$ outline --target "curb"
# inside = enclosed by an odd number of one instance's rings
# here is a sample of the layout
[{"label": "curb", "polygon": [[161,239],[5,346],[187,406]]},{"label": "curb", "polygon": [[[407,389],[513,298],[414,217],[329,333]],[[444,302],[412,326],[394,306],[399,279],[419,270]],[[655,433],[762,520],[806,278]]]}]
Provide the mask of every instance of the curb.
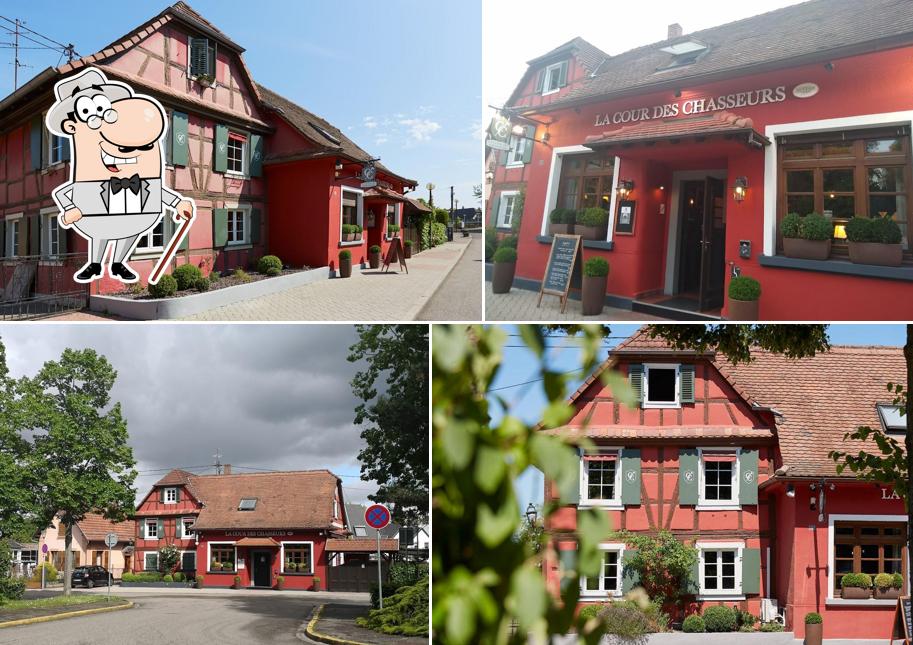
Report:
[{"label": "curb", "polygon": [[369,645],[356,641],[342,639],[320,633],[316,631],[316,626],[318,622],[325,605],[321,604],[315,609],[311,619],[308,624],[306,630],[306,635],[313,640],[331,645]]},{"label": "curb", "polygon": [[434,287],[427,299],[415,309],[409,311],[407,317],[403,319],[415,321],[439,290],[446,280],[454,270],[465,254],[471,244],[471,240],[470,243],[464,244],[462,249],[456,260],[451,266],[443,275],[438,283]]},{"label": "curb", "polygon": [[135,607],[133,601],[129,601],[125,604],[114,606],[80,610],[76,611],[24,619],[2,622],[0,622],[0,629],[4,628],[52,621],[86,615],[116,611]]}]

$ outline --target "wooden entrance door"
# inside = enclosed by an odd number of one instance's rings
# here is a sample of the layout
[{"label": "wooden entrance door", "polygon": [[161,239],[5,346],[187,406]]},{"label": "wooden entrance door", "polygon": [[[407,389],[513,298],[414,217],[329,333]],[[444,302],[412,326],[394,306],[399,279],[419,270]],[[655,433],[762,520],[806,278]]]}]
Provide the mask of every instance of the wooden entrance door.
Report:
[{"label": "wooden entrance door", "polygon": [[705,180],[703,214],[701,232],[701,260],[699,302],[699,309],[703,311],[721,308],[723,304],[723,290],[725,271],[725,181],[709,177]]},{"label": "wooden entrance door", "polygon": [[697,298],[700,287],[702,252],[702,231],[704,218],[705,186],[704,180],[689,180],[681,182],[681,193],[680,214],[681,232],[679,238],[679,262],[678,293],[683,296],[689,296]]},{"label": "wooden entrance door", "polygon": [[251,551],[251,561],[252,577],[254,586],[263,587],[272,587],[271,574],[272,554],[268,551]]}]

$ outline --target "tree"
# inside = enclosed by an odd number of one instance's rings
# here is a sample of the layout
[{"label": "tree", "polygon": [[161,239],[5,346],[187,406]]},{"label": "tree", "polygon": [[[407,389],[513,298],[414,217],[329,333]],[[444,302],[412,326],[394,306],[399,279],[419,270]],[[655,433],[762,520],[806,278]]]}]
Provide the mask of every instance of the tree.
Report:
[{"label": "tree", "polygon": [[351,384],[354,394],[363,401],[355,409],[355,424],[365,427],[360,434],[366,445],[359,453],[362,480],[378,482],[378,492],[370,497],[373,501],[392,504],[393,519],[409,527],[425,523],[428,512],[428,328],[421,325],[358,325],[359,341],[351,346],[348,360],[352,362],[364,360],[367,367],[356,375]]},{"label": "tree", "polygon": [[781,353],[790,358],[800,358],[813,356],[818,352],[828,351],[829,347],[826,325],[744,325],[723,324],[719,325],[652,325],[648,329],[652,338],[660,337],[667,340],[674,349],[693,349],[701,352],[711,348],[723,353],[732,363],[750,362],[752,349],[763,349],[777,353]]},{"label": "tree", "polygon": [[34,497],[32,493],[34,478],[26,463],[28,445],[21,433],[21,405],[17,393],[18,389],[16,381],[9,376],[4,345],[0,341],[0,425],[0,540],[20,538],[29,540],[36,530]]},{"label": "tree", "polygon": [[133,510],[135,495],[133,484],[137,474],[132,450],[128,444],[127,426],[122,416],[120,402],[110,406],[110,391],[116,379],[116,372],[106,358],[89,349],[79,350],[65,349],[59,361],[47,361],[34,378],[22,378],[23,425],[33,433],[33,444],[28,460],[35,482],[33,490],[42,526],[49,526],[56,514],[65,528],[65,553],[64,594],[69,595],[73,565],[71,549],[74,525],[91,512],[99,512],[112,521],[123,521]]}]

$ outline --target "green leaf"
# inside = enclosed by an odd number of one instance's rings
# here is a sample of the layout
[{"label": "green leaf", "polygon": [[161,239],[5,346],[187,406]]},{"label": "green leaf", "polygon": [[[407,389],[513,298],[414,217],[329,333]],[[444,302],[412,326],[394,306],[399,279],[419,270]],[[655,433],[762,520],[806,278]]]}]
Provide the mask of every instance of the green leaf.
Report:
[{"label": "green leaf", "polygon": [[614,370],[605,370],[602,375],[601,379],[604,385],[609,388],[614,398],[624,405],[630,408],[635,408],[639,407],[639,401],[627,377]]},{"label": "green leaf", "polygon": [[484,493],[491,494],[496,490],[503,480],[507,467],[501,452],[488,446],[483,446],[479,447],[476,457],[474,477],[477,484]]},{"label": "green leaf", "polygon": [[544,350],[544,342],[541,327],[536,325],[519,325],[517,328],[524,343],[535,353],[537,357],[541,357]]},{"label": "green leaf", "polygon": [[452,595],[448,599],[448,611],[446,615],[446,630],[449,642],[459,645],[470,642],[475,631],[475,610],[470,599],[466,596]]},{"label": "green leaf", "polygon": [[562,402],[553,402],[543,411],[542,420],[544,427],[549,428],[556,428],[561,426],[571,419],[574,413],[574,408],[566,403]]},{"label": "green leaf", "polygon": [[518,619],[520,631],[525,631],[531,628],[547,608],[548,594],[545,585],[544,577],[541,572],[529,566],[523,566],[514,573],[511,580],[511,601],[513,612]]},{"label": "green leaf", "polygon": [[485,546],[493,548],[501,544],[512,535],[519,522],[519,511],[512,499],[506,502],[495,512],[486,503],[479,506],[478,516],[475,533]]},{"label": "green leaf", "polygon": [[443,429],[442,438],[444,452],[442,456],[447,460],[457,469],[465,468],[472,458],[472,454],[476,439],[475,435],[472,431],[474,424],[469,422],[453,420]]},{"label": "green leaf", "polygon": [[441,369],[452,372],[461,369],[469,348],[467,335],[458,327],[451,329],[444,325],[433,325],[433,354],[436,365]]}]

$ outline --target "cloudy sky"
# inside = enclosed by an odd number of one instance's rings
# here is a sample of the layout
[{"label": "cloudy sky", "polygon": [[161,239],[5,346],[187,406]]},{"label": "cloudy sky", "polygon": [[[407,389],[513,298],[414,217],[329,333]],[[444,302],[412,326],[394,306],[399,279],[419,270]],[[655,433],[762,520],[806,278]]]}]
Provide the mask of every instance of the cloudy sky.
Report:
[{"label": "cloudy sky", "polygon": [[172,467],[184,467],[196,473],[214,473],[213,456],[218,450],[236,472],[252,472],[251,468],[286,470],[328,468],[342,477],[347,502],[361,502],[376,489],[375,483],[360,481],[357,454],[362,445],[358,429],[352,423],[357,402],[348,383],[364,365],[347,362],[348,348],[358,339],[354,327],[346,325],[139,325],[33,324],[4,326],[0,331],[13,376],[34,375],[45,361],[58,359],[64,348],[92,348],[106,356],[118,373],[111,400],[121,402],[140,475],[136,483],[140,497]]}]

